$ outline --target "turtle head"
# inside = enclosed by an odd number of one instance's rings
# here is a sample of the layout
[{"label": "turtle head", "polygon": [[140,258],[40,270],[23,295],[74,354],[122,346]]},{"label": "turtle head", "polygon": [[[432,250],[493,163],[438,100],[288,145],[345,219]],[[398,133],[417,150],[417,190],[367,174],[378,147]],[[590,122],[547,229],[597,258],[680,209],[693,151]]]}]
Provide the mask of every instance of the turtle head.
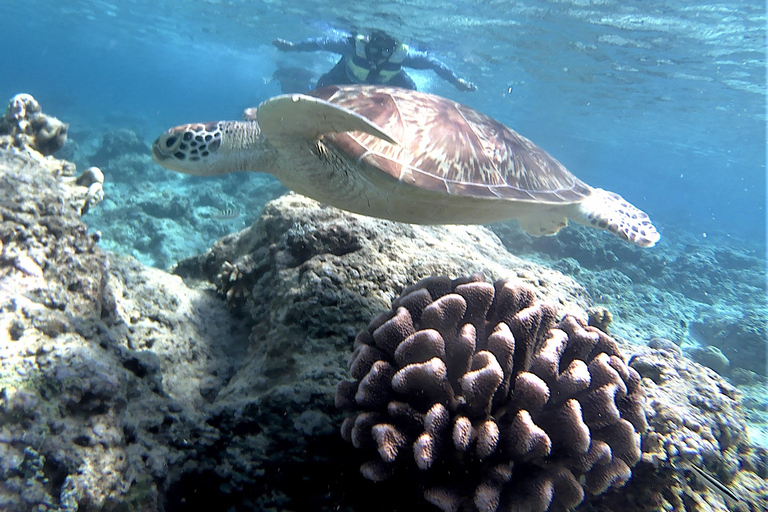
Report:
[{"label": "turtle head", "polygon": [[257,122],[220,121],[218,122],[188,124],[171,128],[156,139],[152,146],[152,155],[155,162],[167,169],[192,175],[203,176],[210,176],[245,170],[266,171],[270,170],[260,168],[260,157],[264,155],[265,145],[260,139],[260,130]]}]

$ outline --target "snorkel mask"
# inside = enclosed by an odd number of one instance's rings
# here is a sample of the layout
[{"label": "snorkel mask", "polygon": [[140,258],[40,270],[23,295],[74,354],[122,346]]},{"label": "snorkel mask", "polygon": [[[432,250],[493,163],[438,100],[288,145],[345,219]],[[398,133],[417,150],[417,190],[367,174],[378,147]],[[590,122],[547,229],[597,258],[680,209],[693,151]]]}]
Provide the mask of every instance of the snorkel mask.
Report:
[{"label": "snorkel mask", "polygon": [[378,64],[385,62],[393,55],[397,47],[397,41],[392,37],[380,30],[374,30],[368,35],[366,46],[366,55],[369,61]]}]

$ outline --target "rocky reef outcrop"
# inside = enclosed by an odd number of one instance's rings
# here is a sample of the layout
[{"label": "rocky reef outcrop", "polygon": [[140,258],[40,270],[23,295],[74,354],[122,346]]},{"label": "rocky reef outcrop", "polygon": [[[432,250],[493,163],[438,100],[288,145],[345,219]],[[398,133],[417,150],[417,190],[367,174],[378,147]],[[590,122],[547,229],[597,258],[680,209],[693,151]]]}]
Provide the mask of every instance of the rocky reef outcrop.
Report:
[{"label": "rocky reef outcrop", "polygon": [[67,140],[69,126],[56,118],[43,113],[40,104],[30,94],[18,94],[9,101],[7,109],[3,117],[0,121],[0,136],[8,135],[16,147],[29,147],[44,156],[50,156],[63,147]]},{"label": "rocky reef outcrop", "polygon": [[[41,187],[45,186],[45,181],[60,187],[59,191],[50,196],[65,201],[81,215],[87,213],[91,207],[101,202],[104,197],[103,187],[104,175],[98,167],[90,167],[76,177],[76,166],[70,162],[49,156],[66,143],[68,126],[57,119],[42,113],[39,103],[29,94],[19,94],[10,99],[6,112],[0,122],[0,149],[3,153],[3,163],[8,172],[3,185],[7,201],[22,201]],[[25,220],[28,227],[36,222],[36,210],[33,208],[23,213],[33,214]],[[50,218],[56,218],[62,211],[54,209],[50,214]],[[37,166],[47,169],[47,173],[37,172]]]},{"label": "rocky reef outcrop", "polygon": [[[556,305],[559,317],[571,311],[583,322],[588,303],[579,286],[559,273],[509,255],[484,228],[410,226],[355,216],[290,193],[268,204],[255,225],[218,241],[207,253],[181,263],[176,272],[186,276],[206,276],[237,315],[247,316],[252,326],[250,353],[240,370],[216,399],[224,417],[233,403],[242,422],[267,426],[281,441],[272,441],[258,467],[265,473],[254,481],[263,482],[279,466],[286,482],[313,482],[312,489],[325,489],[331,473],[350,483],[342,501],[319,499],[330,507],[346,505],[367,510],[406,510],[423,500],[422,488],[413,485],[412,472],[396,472],[382,482],[372,482],[360,475],[360,467],[372,460],[371,453],[334,440],[334,431],[345,417],[329,411],[336,383],[354,376],[347,373],[347,355],[358,332],[382,311],[390,310],[398,295],[414,280],[437,274],[459,276],[481,271],[494,280],[506,278],[529,285],[538,299]],[[720,376],[680,356],[681,381],[667,382],[654,392],[653,407],[700,419],[698,424],[711,424],[713,430],[741,431],[735,443],[715,441],[717,457],[705,460],[702,454],[709,449],[704,427],[687,437],[672,433],[668,416],[651,413],[644,438],[662,432],[660,440],[633,468],[633,476],[620,491],[589,495],[582,506],[639,511],[668,507],[672,510],[693,510],[686,507],[718,499],[712,490],[695,483],[690,473],[675,466],[679,454],[691,448],[697,457],[687,459],[715,471],[727,460],[739,469],[732,485],[749,496],[765,497],[760,468],[767,465],[765,453],[751,448],[743,428],[744,417],[738,393],[730,400],[723,390],[717,411],[696,399],[698,385],[712,390],[733,389]],[[674,352],[620,344],[621,351],[629,358],[639,353],[655,364],[663,364]],[[307,495],[296,496],[280,485],[282,499],[300,509],[307,507]],[[305,461],[301,469],[278,462],[288,453]],[[247,481],[246,466],[230,460],[241,481]],[[643,381],[655,375],[644,366],[638,366]],[[282,423],[270,420],[268,410],[282,415]],[[253,401],[246,405],[237,399],[246,396]],[[320,467],[305,464],[308,458],[319,463]],[[656,455],[659,443],[667,456]],[[291,425],[303,433],[288,434]],[[263,492],[274,487],[255,487]],[[280,445],[285,453],[273,451]]]},{"label": "rocky reef outcrop", "polygon": [[553,237],[532,238],[510,222],[492,226],[510,251],[548,264],[576,278],[589,292],[597,304],[613,313],[616,332],[639,343],[654,337],[670,339],[678,344],[692,346],[689,356],[731,377],[746,370],[764,381],[768,370],[768,334],[765,327],[768,323],[768,311],[765,260],[762,248],[721,235],[719,242],[713,234],[703,243],[688,231],[669,232],[659,250],[646,251],[597,236],[594,231],[575,225]]},{"label": "rocky reef outcrop", "polygon": [[[768,449],[752,447],[746,433],[746,420],[741,405],[742,396],[740,391],[712,370],[694,362],[683,356],[676,347],[668,348],[657,341],[650,344],[656,347],[634,347],[629,365],[642,375],[647,404],[646,411],[649,428],[642,441],[643,461],[655,469],[654,478],[665,479],[665,488],[656,489],[653,494],[643,493],[645,498],[655,503],[664,503],[673,510],[763,510],[768,502]],[[713,487],[688,470],[692,465],[709,473],[738,497],[738,503],[724,503],[722,509],[712,504]],[[673,469],[680,471],[673,479],[669,473]]]},{"label": "rocky reef outcrop", "polygon": [[182,441],[206,434],[204,405],[231,373],[233,359],[213,340],[227,338],[230,349],[245,340],[214,293],[188,289],[180,279],[101,250],[98,233],[91,233],[81,219],[91,187],[103,178],[95,167],[76,177],[75,166],[43,155],[30,146],[18,146],[0,137],[0,510],[18,511],[137,510],[157,510],[161,502],[162,482],[177,480],[184,461],[194,456]]}]

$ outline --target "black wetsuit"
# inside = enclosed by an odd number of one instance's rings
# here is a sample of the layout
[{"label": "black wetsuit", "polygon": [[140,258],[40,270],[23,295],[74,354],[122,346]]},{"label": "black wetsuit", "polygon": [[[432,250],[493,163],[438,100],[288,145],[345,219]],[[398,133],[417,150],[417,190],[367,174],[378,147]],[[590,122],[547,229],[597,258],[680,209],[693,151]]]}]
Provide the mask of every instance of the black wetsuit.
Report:
[{"label": "black wetsuit", "polygon": [[437,75],[456,86],[459,90],[476,90],[474,85],[462,79],[443,62],[424,51],[417,50],[404,46],[406,52],[399,62],[401,69],[386,81],[377,80],[375,70],[370,73],[365,81],[358,80],[349,74],[348,60],[356,57],[356,39],[354,35],[342,33],[333,36],[313,38],[293,44],[287,48],[277,45],[281,49],[289,51],[327,51],[339,54],[343,56],[334,67],[318,79],[317,88],[333,84],[373,83],[384,84],[416,90],[416,85],[412,78],[402,70],[402,66],[417,69],[432,69]]}]

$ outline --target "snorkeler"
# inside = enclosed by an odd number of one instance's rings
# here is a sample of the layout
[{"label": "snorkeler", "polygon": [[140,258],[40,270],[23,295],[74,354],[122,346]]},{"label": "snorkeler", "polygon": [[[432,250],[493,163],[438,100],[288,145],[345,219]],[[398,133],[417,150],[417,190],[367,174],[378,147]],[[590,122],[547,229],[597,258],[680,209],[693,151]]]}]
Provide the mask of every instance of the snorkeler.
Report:
[{"label": "snorkeler", "polygon": [[432,69],[442,78],[451,83],[461,91],[474,91],[478,89],[473,83],[461,78],[443,62],[424,51],[415,50],[380,30],[372,30],[368,33],[353,35],[341,32],[334,36],[309,39],[298,43],[294,43],[281,39],[274,40],[272,44],[282,51],[327,51],[340,54],[341,58],[333,68],[318,79],[317,88],[333,84],[382,84],[417,90],[415,82],[402,68],[407,67],[418,69]]}]

